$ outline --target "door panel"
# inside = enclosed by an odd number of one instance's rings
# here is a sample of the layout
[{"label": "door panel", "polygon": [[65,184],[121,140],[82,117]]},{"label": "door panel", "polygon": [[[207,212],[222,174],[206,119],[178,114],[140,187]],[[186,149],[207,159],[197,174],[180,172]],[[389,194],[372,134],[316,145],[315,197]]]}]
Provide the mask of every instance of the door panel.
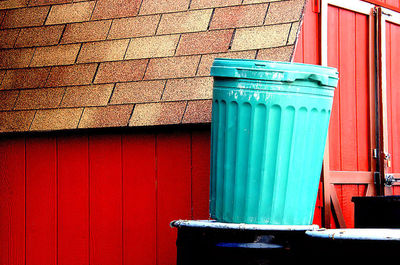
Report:
[{"label": "door panel", "polygon": [[[385,173],[392,174],[396,178],[400,178],[400,110],[397,103],[400,101],[400,60],[400,48],[398,44],[400,40],[400,14],[392,12],[388,10],[383,10],[381,17],[381,24],[382,56],[385,58],[381,61],[384,65],[382,73],[386,79],[383,83],[382,93],[386,93],[386,100],[387,106],[383,106],[383,111],[386,111],[385,115],[387,120],[383,120],[386,124],[387,133],[383,133],[383,136],[388,138],[383,140],[387,145],[387,151],[390,155],[390,159],[385,164]],[[391,188],[385,188],[385,195],[400,194],[400,187],[394,187],[399,185],[399,183],[395,183]]]},{"label": "door panel", "polygon": [[335,92],[334,105],[331,118],[330,135],[330,170],[343,171],[369,171],[371,167],[369,154],[370,150],[369,129],[370,125],[369,96],[369,75],[368,52],[369,48],[368,37],[368,16],[336,7],[328,6],[328,65],[337,68],[339,72],[339,85]]},{"label": "door panel", "polygon": [[[324,165],[324,182],[325,227],[352,227],[354,223],[354,206],[350,199],[354,196],[364,196],[373,193],[374,188],[373,183],[374,161],[372,157],[372,150],[375,146],[374,113],[370,111],[374,106],[374,91],[372,70],[371,53],[373,49],[371,31],[373,27],[371,14],[374,6],[360,1],[346,1],[326,0],[321,2],[321,64],[337,68],[339,73],[339,82],[335,93],[331,116],[329,132],[329,140]],[[332,214],[330,213],[331,205],[334,210]]]}]

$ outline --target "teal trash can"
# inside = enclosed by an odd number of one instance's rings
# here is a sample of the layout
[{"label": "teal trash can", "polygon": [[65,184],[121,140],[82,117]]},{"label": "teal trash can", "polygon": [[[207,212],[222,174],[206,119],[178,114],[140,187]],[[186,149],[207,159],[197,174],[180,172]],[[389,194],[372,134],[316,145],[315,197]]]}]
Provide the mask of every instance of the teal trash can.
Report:
[{"label": "teal trash can", "polygon": [[338,71],[333,68],[303,64],[254,60],[224,59],[216,58],[210,71],[214,81],[212,110],[210,204],[210,217],[221,222],[260,224],[309,225],[312,223],[318,189],[324,151],[334,92],[338,79]]}]

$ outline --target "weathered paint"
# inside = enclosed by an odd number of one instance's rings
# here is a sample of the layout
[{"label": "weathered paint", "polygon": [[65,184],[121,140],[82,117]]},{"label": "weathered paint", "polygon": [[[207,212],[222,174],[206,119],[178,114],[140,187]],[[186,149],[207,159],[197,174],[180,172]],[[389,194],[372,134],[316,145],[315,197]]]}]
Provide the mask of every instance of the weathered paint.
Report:
[{"label": "weathered paint", "polygon": [[315,230],[320,227],[317,225],[265,225],[255,224],[233,223],[227,223],[219,222],[212,220],[178,220],[171,222],[171,227],[194,227],[201,228],[222,229],[237,230],[260,231],[302,231]]},{"label": "weathered paint", "polygon": [[369,241],[400,241],[400,230],[396,229],[319,229],[321,230],[306,231],[306,234],[311,237],[319,238],[323,238],[335,240],[346,240]]}]

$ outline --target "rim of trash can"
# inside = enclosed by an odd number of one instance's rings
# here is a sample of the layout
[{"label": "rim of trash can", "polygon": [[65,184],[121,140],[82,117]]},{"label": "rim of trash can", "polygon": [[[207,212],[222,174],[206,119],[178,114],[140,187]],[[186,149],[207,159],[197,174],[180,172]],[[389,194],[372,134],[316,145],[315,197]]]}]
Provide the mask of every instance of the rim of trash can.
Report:
[{"label": "rim of trash can", "polygon": [[287,82],[291,83],[300,80],[319,83],[319,85],[331,87],[335,88],[337,86],[338,78],[338,72],[336,68],[317,65],[296,63],[271,61],[244,59],[216,58],[213,63],[210,75],[216,77],[222,77],[246,79],[267,80],[272,81]]},{"label": "rim of trash can", "polygon": [[177,220],[170,223],[171,227],[186,227],[209,228],[213,228],[233,230],[243,230],[266,231],[303,231],[316,230],[320,227],[317,225],[271,225],[255,224],[233,223],[225,223],[212,220]]},{"label": "rim of trash can", "polygon": [[400,229],[381,229],[383,228],[369,229],[362,228],[360,229],[320,229],[312,231],[306,231],[306,235],[313,238],[329,239],[334,240],[347,240],[370,241],[400,241]]}]

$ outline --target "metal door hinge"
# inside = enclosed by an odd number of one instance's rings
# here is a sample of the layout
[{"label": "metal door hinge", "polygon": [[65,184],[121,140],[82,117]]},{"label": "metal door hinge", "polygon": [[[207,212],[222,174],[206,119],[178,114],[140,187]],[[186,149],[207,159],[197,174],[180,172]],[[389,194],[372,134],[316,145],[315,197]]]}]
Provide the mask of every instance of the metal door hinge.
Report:
[{"label": "metal door hinge", "polygon": [[376,159],[378,158],[378,150],[377,149],[373,149],[373,158]]},{"label": "metal door hinge", "polygon": [[380,185],[381,181],[380,176],[380,172],[374,172],[374,182],[375,186],[376,184]]}]

